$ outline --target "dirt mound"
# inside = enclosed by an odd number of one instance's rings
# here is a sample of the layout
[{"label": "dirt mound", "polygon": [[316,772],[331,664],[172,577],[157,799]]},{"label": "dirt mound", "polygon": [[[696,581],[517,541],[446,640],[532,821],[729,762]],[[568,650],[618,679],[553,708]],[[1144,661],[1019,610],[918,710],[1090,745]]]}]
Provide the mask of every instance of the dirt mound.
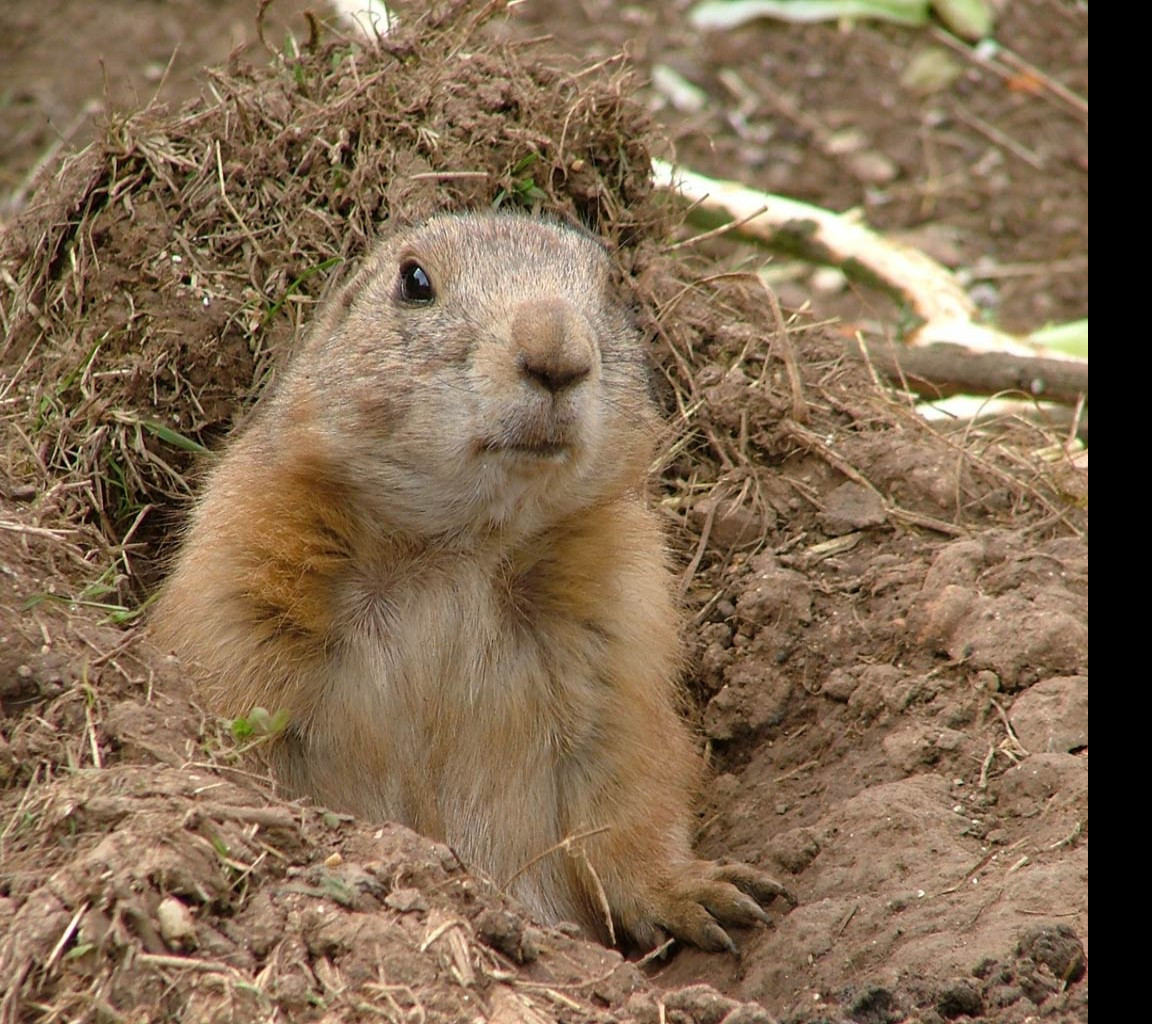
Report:
[{"label": "dirt mound", "polygon": [[[649,130],[623,71],[568,69],[542,49],[492,41],[484,23],[494,5],[451,3],[373,47],[330,38],[261,70],[237,64],[213,73],[207,98],[179,111],[154,109],[112,122],[102,140],[70,160],[1,238],[6,487],[0,508],[0,822],[0,1019],[441,1020],[837,1021],[1086,1019],[1087,857],[1086,474],[1037,454],[1051,442],[1033,427],[942,433],[921,423],[832,340],[776,307],[756,278],[671,249],[676,220],[647,182]],[[695,656],[689,681],[717,774],[701,812],[700,847],[787,873],[802,902],[768,931],[742,934],[740,959],[680,951],[667,961],[639,966],[563,932],[537,928],[444,848],[400,829],[362,824],[280,799],[242,743],[188,701],[179,671],[134,623],[187,495],[195,454],[218,443],[269,379],[315,302],[387,218],[493,203],[526,206],[587,224],[609,241],[634,288],[671,425],[659,497],[684,566],[683,591]]]}]

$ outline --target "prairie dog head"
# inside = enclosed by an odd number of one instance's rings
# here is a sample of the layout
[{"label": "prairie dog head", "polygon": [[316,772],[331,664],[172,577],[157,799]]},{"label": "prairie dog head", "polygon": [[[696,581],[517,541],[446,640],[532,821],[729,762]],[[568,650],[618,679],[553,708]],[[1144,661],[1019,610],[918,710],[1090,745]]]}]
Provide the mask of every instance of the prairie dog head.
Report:
[{"label": "prairie dog head", "polygon": [[576,230],[520,215],[441,215],[383,238],[354,279],[322,311],[269,411],[290,434],[300,427],[318,455],[375,515],[419,535],[512,527],[536,529],[557,517],[615,495],[642,481],[655,438],[656,418],[648,397],[641,344],[617,295],[608,258],[594,239]]}]

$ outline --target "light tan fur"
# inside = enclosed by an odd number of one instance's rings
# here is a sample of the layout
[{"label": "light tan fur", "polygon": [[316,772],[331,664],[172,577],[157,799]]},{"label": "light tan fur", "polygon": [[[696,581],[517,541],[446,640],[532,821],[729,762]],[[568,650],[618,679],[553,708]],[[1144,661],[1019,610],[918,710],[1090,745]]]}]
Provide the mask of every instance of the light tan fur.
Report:
[{"label": "light tan fur", "polygon": [[[577,920],[606,939],[605,898],[615,932],[652,945],[663,930],[711,949],[732,947],[720,923],[747,924],[765,917],[759,905],[784,889],[750,867],[700,862],[690,851],[690,807],[700,762],[677,710],[678,620],[660,527],[644,500],[645,478],[660,424],[647,393],[641,345],[614,291],[607,258],[591,236],[550,223],[510,215],[443,216],[384,237],[354,280],[325,305],[284,378],[212,473],[154,617],[157,636],[184,659],[208,708],[228,717],[246,716],[255,706],[287,713],[290,725],[273,743],[273,766],[290,790],[370,820],[396,820],[450,844],[465,861],[511,889],[542,921]],[[566,837],[589,832],[571,850],[542,855]]]}]

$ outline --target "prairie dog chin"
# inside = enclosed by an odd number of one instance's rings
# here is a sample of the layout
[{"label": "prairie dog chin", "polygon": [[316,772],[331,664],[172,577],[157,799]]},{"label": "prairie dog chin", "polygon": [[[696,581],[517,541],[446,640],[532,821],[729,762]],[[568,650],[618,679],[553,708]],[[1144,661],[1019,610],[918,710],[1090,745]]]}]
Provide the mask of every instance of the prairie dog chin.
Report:
[{"label": "prairie dog chin", "polygon": [[[258,706],[288,713],[290,725],[273,743],[273,767],[290,791],[373,821],[396,820],[450,844],[474,869],[511,889],[541,921],[577,920],[597,936],[654,945],[665,932],[708,949],[733,948],[723,927],[766,920],[761,904],[786,890],[750,866],[700,861],[690,851],[691,803],[701,764],[678,712],[678,616],[661,530],[644,500],[645,477],[661,425],[648,395],[642,345],[615,290],[608,256],[591,236],[555,223],[508,215],[445,215],[385,235],[347,286],[324,305],[283,379],[211,474],[155,613],[157,636],[181,656],[205,705],[223,716],[242,716]],[[567,837],[586,833],[579,856],[545,852]]]}]

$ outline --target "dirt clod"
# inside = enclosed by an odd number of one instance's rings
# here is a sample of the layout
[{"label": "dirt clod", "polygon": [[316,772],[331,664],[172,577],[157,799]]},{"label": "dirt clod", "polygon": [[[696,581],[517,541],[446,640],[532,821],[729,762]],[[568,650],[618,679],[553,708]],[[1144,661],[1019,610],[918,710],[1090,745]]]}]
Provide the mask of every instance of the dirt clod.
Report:
[{"label": "dirt clod", "polygon": [[1055,977],[1066,983],[1078,981],[1086,971],[1086,960],[1083,946],[1074,929],[1065,923],[1039,924],[1022,935],[1018,944],[1018,953],[1049,969]]}]

